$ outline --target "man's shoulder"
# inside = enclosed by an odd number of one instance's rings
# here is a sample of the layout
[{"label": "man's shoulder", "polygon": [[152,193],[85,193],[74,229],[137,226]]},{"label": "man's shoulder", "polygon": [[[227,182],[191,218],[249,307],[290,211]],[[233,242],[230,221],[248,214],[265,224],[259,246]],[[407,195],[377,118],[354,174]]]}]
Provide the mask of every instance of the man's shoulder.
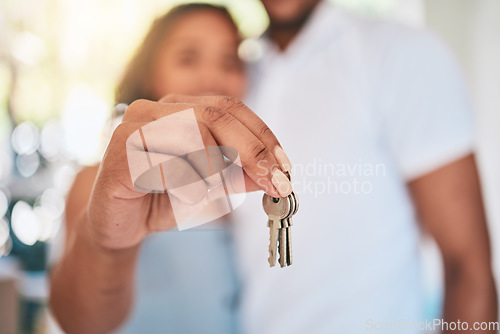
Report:
[{"label": "man's shoulder", "polygon": [[388,52],[412,52],[441,52],[446,49],[445,45],[435,33],[423,27],[412,26],[389,18],[375,18],[362,16],[342,9],[336,9],[338,18],[342,26],[342,30],[346,38],[356,40],[368,52],[384,51],[384,55]]}]

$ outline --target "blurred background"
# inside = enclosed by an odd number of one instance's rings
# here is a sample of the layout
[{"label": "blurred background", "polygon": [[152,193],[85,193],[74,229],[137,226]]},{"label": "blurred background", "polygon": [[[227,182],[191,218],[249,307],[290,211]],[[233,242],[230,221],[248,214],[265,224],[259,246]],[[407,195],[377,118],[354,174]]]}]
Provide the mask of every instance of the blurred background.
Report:
[{"label": "blurred background", "polygon": [[[56,326],[47,315],[47,269],[50,262],[49,247],[57,243],[64,210],[64,197],[80,164],[93,164],[100,159],[109,133],[109,116],[113,106],[115,83],[153,19],[175,5],[186,1],[160,0],[141,1],[137,0],[3,0],[0,4],[0,334],[29,333],[58,333]],[[339,5],[367,16],[388,17],[410,25],[426,27],[436,32],[457,55],[467,79],[477,121],[478,155],[495,255],[496,274],[500,276],[500,0],[331,0]],[[226,5],[234,16],[243,34],[250,41],[265,30],[269,20],[258,0],[228,0],[224,1],[204,1]],[[427,290],[427,313],[429,318],[439,317],[441,294],[441,269],[437,251],[431,240],[423,240],[422,245]],[[251,42],[243,44],[242,56],[252,55]]]}]

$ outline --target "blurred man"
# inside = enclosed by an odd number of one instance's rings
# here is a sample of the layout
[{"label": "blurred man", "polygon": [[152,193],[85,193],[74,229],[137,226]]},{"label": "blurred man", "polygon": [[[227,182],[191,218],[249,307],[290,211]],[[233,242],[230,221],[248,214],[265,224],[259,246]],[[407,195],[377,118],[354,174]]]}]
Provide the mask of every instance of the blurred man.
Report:
[{"label": "blurred man", "polygon": [[418,257],[419,229],[424,229],[436,240],[443,257],[445,273],[445,292],[442,318],[449,322],[466,321],[472,327],[474,322],[497,320],[497,297],[491,266],[490,247],[474,155],[472,124],[465,89],[453,58],[433,36],[395,23],[363,20],[343,12],[326,1],[310,0],[262,0],[270,18],[270,25],[262,40],[265,55],[253,68],[253,79],[249,105],[273,130],[293,163],[292,180],[300,201],[300,209],[294,220],[293,231],[294,264],[288,268],[270,270],[266,261],[269,238],[265,215],[256,218],[255,209],[259,204],[260,194],[254,194],[246,203],[247,211],[241,211],[235,227],[235,243],[244,286],[241,309],[243,325],[247,333],[363,333],[374,329],[397,330],[407,329],[406,334],[430,329],[411,325],[424,320],[423,294]]}]

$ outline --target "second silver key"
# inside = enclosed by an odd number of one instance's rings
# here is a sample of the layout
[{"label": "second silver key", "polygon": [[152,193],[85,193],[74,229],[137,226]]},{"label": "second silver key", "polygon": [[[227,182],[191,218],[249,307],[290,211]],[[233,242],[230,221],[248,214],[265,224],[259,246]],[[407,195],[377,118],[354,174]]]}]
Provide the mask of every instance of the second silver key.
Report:
[{"label": "second silver key", "polygon": [[277,256],[277,251],[279,240],[279,233],[281,229],[282,220],[290,214],[290,201],[286,198],[274,198],[264,193],[263,200],[263,206],[264,210],[268,216],[268,225],[270,229],[269,259],[268,260],[271,267],[275,265]]}]

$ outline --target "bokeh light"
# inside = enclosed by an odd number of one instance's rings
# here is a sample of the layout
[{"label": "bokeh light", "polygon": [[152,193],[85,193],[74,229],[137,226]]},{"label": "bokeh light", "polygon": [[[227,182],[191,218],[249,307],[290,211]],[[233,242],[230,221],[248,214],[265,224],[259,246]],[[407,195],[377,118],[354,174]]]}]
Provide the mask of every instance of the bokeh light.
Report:
[{"label": "bokeh light", "polygon": [[9,226],[8,222],[5,218],[1,218],[3,219],[0,219],[0,257],[5,256],[9,254],[12,247],[12,242],[9,233]]},{"label": "bokeh light", "polygon": [[248,38],[242,42],[238,50],[239,55],[244,61],[249,62],[254,62],[258,60],[262,57],[264,51],[263,48],[262,43],[259,42],[257,38]]},{"label": "bokeh light", "polygon": [[9,228],[8,223],[6,219],[2,218],[0,221],[0,248],[3,247],[9,238]]},{"label": "bokeh light", "polygon": [[110,109],[105,101],[94,93],[90,88],[81,85],[72,89],[64,107],[62,117],[62,124],[65,130],[65,138],[66,150],[70,156],[84,164],[89,164],[93,163],[100,158],[100,151],[102,144],[102,134],[106,123],[110,114]]},{"label": "bokeh light", "polygon": [[56,219],[61,218],[64,211],[65,205],[65,201],[62,193],[53,188],[48,188],[50,189],[45,190],[42,195],[40,199],[40,204],[46,211],[51,219]]},{"label": "bokeh light", "polygon": [[46,242],[51,240],[56,234],[61,224],[62,219],[59,218],[55,219],[51,216],[52,213],[46,208],[41,206],[37,206],[33,208],[33,212],[37,218],[40,225],[40,232],[38,238],[39,242],[40,241]]},{"label": "bokeh light", "polygon": [[9,202],[10,202],[8,194],[5,190],[0,189],[0,218],[3,218],[7,212],[7,211],[9,207]]},{"label": "bokeh light", "polygon": [[33,211],[31,206],[27,203],[23,201],[18,201],[14,206],[12,212],[11,223],[12,229],[14,233],[19,240],[26,245],[30,246],[36,243],[39,238],[42,231],[42,227],[40,221],[38,217]]},{"label": "bokeh light", "polygon": [[38,148],[40,142],[39,139],[39,132],[37,127],[31,122],[25,121],[17,126],[12,132],[11,141],[13,150],[17,153],[21,155],[34,153]]},{"label": "bokeh light", "polygon": [[53,182],[54,188],[62,193],[66,193],[70,188],[74,179],[76,172],[75,168],[68,164],[60,165],[56,170],[53,175]]},{"label": "bokeh light", "polygon": [[14,39],[11,49],[11,53],[14,58],[15,59],[29,66],[33,66],[39,63],[43,57],[45,53],[45,44],[43,40],[39,37],[32,33],[28,32],[22,32],[17,35]]},{"label": "bokeh light", "polygon": [[59,191],[53,188],[49,188],[43,192],[43,194],[35,201],[35,205],[33,211],[39,220],[41,227],[40,234],[38,240],[46,242],[54,238],[60,228],[65,207],[65,202],[63,194]]},{"label": "bokeh light", "polygon": [[64,131],[62,126],[59,120],[55,119],[51,119],[45,123],[42,129],[40,139],[40,148],[39,150],[45,159],[51,162],[54,162],[63,157],[65,151],[64,144]]},{"label": "bokeh light", "polygon": [[24,177],[29,177],[33,175],[38,169],[40,165],[40,158],[38,152],[34,152],[30,154],[21,154],[16,157],[16,167],[19,173]]}]

